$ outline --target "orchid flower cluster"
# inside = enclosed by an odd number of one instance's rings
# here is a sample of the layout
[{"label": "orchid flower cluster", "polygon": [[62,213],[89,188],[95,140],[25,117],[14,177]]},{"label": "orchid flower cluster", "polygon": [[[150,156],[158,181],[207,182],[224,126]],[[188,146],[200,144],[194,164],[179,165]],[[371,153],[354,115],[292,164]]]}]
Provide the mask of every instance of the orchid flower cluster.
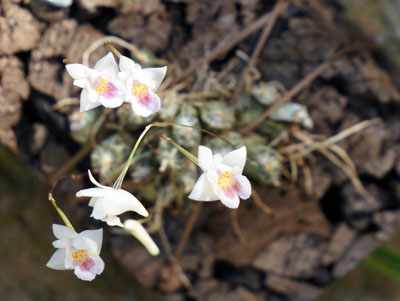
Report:
[{"label": "orchid flower cluster", "polygon": [[[126,102],[131,104],[133,113],[146,117],[160,110],[161,104],[159,96],[155,93],[165,76],[167,67],[155,68],[144,68],[125,56],[119,54],[119,64],[117,64],[111,51],[96,63],[93,69],[81,64],[66,64],[66,69],[74,80],[74,84],[82,89],[80,96],[80,111],[86,111],[102,105],[108,108],[115,108]],[[181,147],[177,146],[180,151],[200,167],[203,172],[194,186],[188,198],[197,201],[214,201],[219,200],[228,208],[238,208],[241,199],[248,199],[251,194],[251,185],[248,179],[242,175],[247,156],[247,150],[244,146],[225,155],[213,154],[211,148],[199,145],[197,158]],[[91,216],[95,219],[105,222],[110,226],[120,227],[137,238],[147,249],[151,255],[155,256],[159,254],[159,249],[140,221],[130,219],[122,222],[119,215],[129,211],[135,212],[144,217],[150,216],[148,212],[141,202],[129,192],[121,188],[125,176],[131,164],[132,158],[142,139],[154,124],[150,124],[145,129],[137,141],[120,175],[112,187],[100,184],[93,176],[89,169],[88,176],[94,187],[80,190],[76,193],[76,197],[90,197],[89,206],[93,208]],[[53,231],[57,240],[52,243],[57,250],[46,265],[50,268],[60,270],[66,270],[73,269],[75,274],[79,279],[91,281],[104,270],[104,263],[100,256],[103,229],[88,230],[77,233],[65,215],[57,206],[54,200],[53,204],[63,219],[66,226],[53,224]]]},{"label": "orchid flower cluster", "polygon": [[161,106],[160,98],[155,93],[166,74],[167,67],[153,68],[148,68],[142,69],[141,66],[125,56],[121,55],[119,59],[119,67],[117,64],[112,53],[110,52],[96,63],[93,69],[87,67],[81,64],[70,64],[66,65],[67,71],[74,80],[74,84],[82,89],[80,97],[80,111],[83,112],[97,107],[101,105],[108,108],[115,108],[120,106],[125,102],[130,103],[134,112],[143,117],[147,117],[160,110]]}]

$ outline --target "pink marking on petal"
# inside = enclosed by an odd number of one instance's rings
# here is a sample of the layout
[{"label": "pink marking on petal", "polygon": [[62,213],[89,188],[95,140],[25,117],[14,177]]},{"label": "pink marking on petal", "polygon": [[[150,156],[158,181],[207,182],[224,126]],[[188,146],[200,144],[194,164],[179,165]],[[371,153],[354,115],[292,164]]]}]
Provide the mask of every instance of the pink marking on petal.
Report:
[{"label": "pink marking on petal", "polygon": [[229,198],[233,198],[242,188],[238,181],[228,172],[224,171],[221,175],[217,182],[217,184]]},{"label": "pink marking on petal", "polygon": [[99,82],[96,88],[96,92],[109,99],[115,97],[116,94],[118,89],[117,89],[113,83],[109,82],[108,82],[102,77]]},{"label": "pink marking on petal", "polygon": [[84,271],[90,271],[95,265],[95,263],[93,259],[89,257],[87,258],[83,261],[83,262],[79,264],[79,268]]},{"label": "pink marking on petal", "polygon": [[131,88],[131,90],[132,94],[137,98],[137,102],[142,105],[146,106],[147,104],[151,103],[152,99],[147,86],[148,85],[137,82],[136,83],[135,82]]},{"label": "pink marking on petal", "polygon": [[150,103],[151,103],[152,100],[149,94],[144,97],[139,97],[138,99],[138,103],[140,103],[142,105],[146,105]]}]

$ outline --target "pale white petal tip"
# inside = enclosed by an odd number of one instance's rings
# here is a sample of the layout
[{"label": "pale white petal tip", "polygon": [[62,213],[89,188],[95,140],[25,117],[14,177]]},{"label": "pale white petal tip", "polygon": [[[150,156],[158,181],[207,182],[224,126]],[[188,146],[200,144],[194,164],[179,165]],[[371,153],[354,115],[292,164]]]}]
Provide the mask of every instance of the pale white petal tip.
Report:
[{"label": "pale white petal tip", "polygon": [[114,215],[109,215],[102,221],[106,221],[109,226],[118,226],[123,228],[124,226],[121,221],[120,218]]},{"label": "pale white petal tip", "polygon": [[233,168],[238,168],[239,173],[242,173],[246,162],[247,156],[247,150],[245,146],[242,146],[241,148],[234,150],[223,156],[221,163],[225,165],[229,166]]},{"label": "pale white petal tip", "polygon": [[66,254],[64,249],[59,249],[57,250],[56,250],[48,262],[47,261],[46,267],[56,270],[66,270],[65,266],[65,262]]},{"label": "pale white petal tip", "polygon": [[238,208],[240,203],[240,199],[239,199],[238,195],[234,195],[233,197],[229,197],[224,193],[222,192],[220,196],[220,197],[222,204],[231,209],[236,209]]},{"label": "pale white petal tip", "polygon": [[156,256],[159,255],[160,251],[158,247],[153,240],[142,224],[136,221],[136,220],[129,219],[124,222],[124,226],[125,230],[135,237],[145,246],[148,251],[152,256]]},{"label": "pale white petal tip", "polygon": [[96,275],[96,273],[90,270],[87,271],[82,269],[78,266],[74,268],[74,273],[80,280],[87,281],[91,281],[95,279]]},{"label": "pale white petal tip", "polygon": [[98,256],[94,257],[89,259],[91,259],[91,263],[88,268],[89,269],[82,269],[79,265],[75,267],[74,272],[75,275],[80,279],[84,281],[90,281],[94,280],[96,276],[102,274],[103,271],[105,266],[104,261]]},{"label": "pale white petal tip", "polygon": [[50,4],[58,7],[65,8],[71,6],[73,2],[73,0],[45,0],[46,2]]},{"label": "pale white petal tip", "polygon": [[94,178],[89,168],[88,173],[90,181],[95,185],[95,186],[103,188],[108,188],[108,187],[101,184]]},{"label": "pale white petal tip", "polygon": [[213,187],[207,179],[207,176],[204,172],[199,178],[195,184],[191,192],[188,196],[188,198],[197,201],[214,201],[219,199],[219,196],[214,193],[214,191]]},{"label": "pale white petal tip", "polygon": [[205,146],[201,145],[199,145],[198,150],[198,161],[201,168],[204,172],[208,172],[207,171],[215,168],[215,164],[213,155],[211,149]]}]

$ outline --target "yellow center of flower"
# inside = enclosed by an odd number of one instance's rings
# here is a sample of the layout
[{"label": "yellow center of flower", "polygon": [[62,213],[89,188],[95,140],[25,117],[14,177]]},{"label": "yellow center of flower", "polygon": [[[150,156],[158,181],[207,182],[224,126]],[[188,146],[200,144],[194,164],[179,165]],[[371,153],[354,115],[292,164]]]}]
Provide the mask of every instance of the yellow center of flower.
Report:
[{"label": "yellow center of flower", "polygon": [[137,97],[139,98],[143,98],[147,96],[148,94],[148,89],[146,84],[145,84],[137,83],[139,84],[134,84],[131,88],[132,93]]},{"label": "yellow center of flower", "polygon": [[225,171],[226,172],[223,172],[217,182],[218,186],[222,189],[226,189],[235,185],[235,181],[231,176],[229,172]]},{"label": "yellow center of flower", "polygon": [[95,91],[99,94],[100,94],[107,98],[112,98],[116,95],[117,91],[117,89],[113,84],[108,82],[102,77],[100,80],[100,81],[97,86]]},{"label": "yellow center of flower", "polygon": [[79,265],[83,265],[86,262],[88,257],[87,252],[86,250],[78,250],[72,253],[72,257],[77,261]]},{"label": "yellow center of flower", "polygon": [[100,94],[104,94],[109,90],[110,86],[108,82],[103,78],[101,78],[99,83],[97,87],[96,88],[96,92]]}]

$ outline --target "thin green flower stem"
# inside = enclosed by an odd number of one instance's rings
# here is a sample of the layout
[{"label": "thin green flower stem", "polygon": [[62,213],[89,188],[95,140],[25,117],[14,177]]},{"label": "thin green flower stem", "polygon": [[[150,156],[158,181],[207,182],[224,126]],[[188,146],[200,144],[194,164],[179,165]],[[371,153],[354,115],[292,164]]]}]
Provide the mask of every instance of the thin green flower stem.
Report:
[{"label": "thin green flower stem", "polygon": [[[177,124],[171,123],[159,123],[161,124],[165,127],[166,126],[172,126],[185,127],[195,129],[205,133],[209,135],[219,139],[230,145],[234,147],[236,147],[236,145],[235,145],[224,138],[207,130],[197,127],[186,125]],[[152,123],[156,126],[157,126],[158,123]]]},{"label": "thin green flower stem", "polygon": [[143,132],[141,134],[133,148],[127,161],[124,168],[116,181],[113,187],[115,189],[120,189],[122,185],[123,180],[129,168],[132,161],[133,157],[136,152],[136,151],[144,137],[150,129],[154,126],[156,126],[154,124],[150,124],[148,125],[147,125]]},{"label": "thin green flower stem", "polygon": [[76,232],[74,228],[69,220],[65,214],[58,206],[56,203],[56,201],[53,196],[52,193],[49,193],[48,198],[49,196],[49,200],[52,204],[60,216],[67,227]]},{"label": "thin green flower stem", "polygon": [[118,50],[107,41],[106,43],[105,41],[105,45],[119,58],[120,58],[121,54]]},{"label": "thin green flower stem", "polygon": [[189,159],[195,164],[200,167],[197,157],[196,157],[188,151],[175,142],[170,138],[162,135],[156,134],[155,135],[157,136],[172,144],[175,147],[185,156]]},{"label": "thin green flower stem", "polygon": [[[114,189],[120,189],[122,185],[123,180],[132,162],[133,157],[135,153],[141,142],[149,130],[153,127],[161,127],[176,126],[191,127],[189,126],[179,125],[172,123],[167,123],[155,122],[148,125],[141,134],[133,148],[127,161],[124,168],[118,177],[113,186]],[[199,167],[199,163],[197,157],[182,147],[171,139],[171,138],[160,135],[156,135],[170,143],[180,151],[184,155],[188,158]],[[206,131],[210,134],[213,135],[213,134]],[[197,130],[202,130],[201,128]],[[222,137],[221,139],[225,141]]]}]

